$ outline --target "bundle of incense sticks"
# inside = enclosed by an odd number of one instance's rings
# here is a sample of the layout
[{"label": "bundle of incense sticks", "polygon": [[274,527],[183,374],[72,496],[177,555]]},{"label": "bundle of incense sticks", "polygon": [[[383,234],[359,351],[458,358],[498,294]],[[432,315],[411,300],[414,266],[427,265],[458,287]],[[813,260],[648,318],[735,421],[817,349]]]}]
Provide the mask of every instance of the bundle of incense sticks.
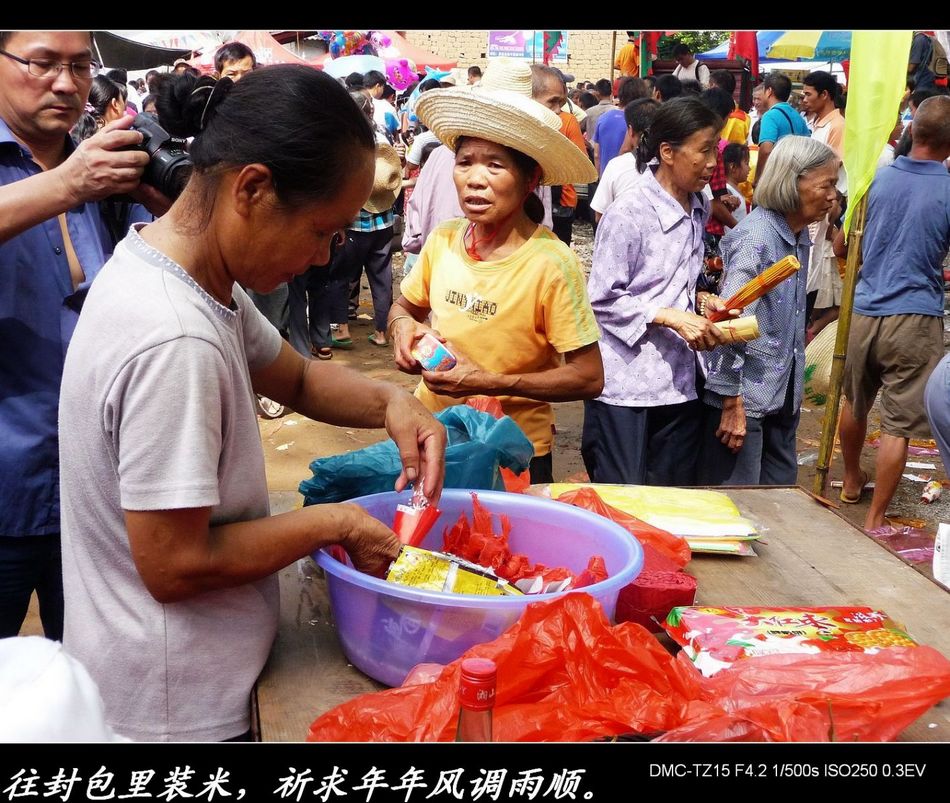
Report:
[{"label": "bundle of incense sticks", "polygon": [[717,328],[723,333],[726,343],[747,342],[753,340],[759,337],[760,333],[756,317],[754,315],[740,318],[727,320],[716,324]]},{"label": "bundle of incense sticks", "polygon": [[793,256],[787,256],[780,260],[752,279],[731,297],[725,301],[725,311],[712,313],[709,319],[717,323],[728,318],[727,310],[736,309],[742,309],[765,294],[800,269],[800,262]]}]

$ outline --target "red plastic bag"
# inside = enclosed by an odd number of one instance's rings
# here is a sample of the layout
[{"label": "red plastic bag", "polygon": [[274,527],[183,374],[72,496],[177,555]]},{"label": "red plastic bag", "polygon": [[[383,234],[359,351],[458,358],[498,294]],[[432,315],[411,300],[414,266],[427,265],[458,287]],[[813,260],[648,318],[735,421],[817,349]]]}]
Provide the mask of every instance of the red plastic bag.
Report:
[{"label": "red plastic bag", "polygon": [[557,500],[591,511],[611,520],[628,530],[633,535],[645,546],[649,545],[662,554],[669,558],[681,569],[691,560],[691,550],[686,540],[649,524],[619,509],[606,504],[593,488],[581,488],[560,495]]},{"label": "red plastic bag", "polygon": [[689,665],[681,665],[645,630],[633,624],[611,627],[599,603],[586,593],[576,593],[529,605],[520,620],[496,640],[472,648],[445,668],[434,682],[411,685],[359,696],[323,714],[310,727],[308,741],[454,741],[459,707],[457,699],[461,660],[470,657],[491,658],[498,666],[493,734],[496,741],[575,741],[625,733],[636,728],[645,732],[666,731],[687,721],[692,716],[715,713],[718,709],[701,700],[697,674]]},{"label": "red plastic bag", "polygon": [[[508,468],[499,467],[506,491],[513,493],[524,493],[531,484],[529,469],[520,474],[516,474]],[[467,405],[477,410],[488,413],[498,419],[505,415],[500,402],[495,397],[483,396],[475,396],[466,401]]]},{"label": "red plastic bag", "polygon": [[[831,652],[812,655],[772,655],[746,659],[710,678],[700,678],[705,698],[722,707],[723,714],[698,718],[662,736],[659,741],[891,741],[933,705],[950,695],[950,662],[934,648],[921,646],[885,649],[876,654]],[[690,661],[682,651],[677,657],[686,665]]]},{"label": "red plastic bag", "polygon": [[[579,741],[620,734],[666,732],[663,741],[692,740],[717,741],[756,740],[769,741],[890,740],[934,704],[950,694],[950,662],[930,647],[886,649],[875,655],[856,653],[767,656],[749,659],[704,680],[684,656],[675,660],[644,628],[629,622],[611,628],[600,605],[586,593],[576,593],[529,605],[521,619],[498,639],[472,648],[444,669],[435,680],[359,696],[320,716],[310,727],[309,741],[451,741],[455,735],[461,660],[468,657],[491,658],[499,666],[493,734],[496,741]],[[429,670],[420,680],[437,675]]]}]

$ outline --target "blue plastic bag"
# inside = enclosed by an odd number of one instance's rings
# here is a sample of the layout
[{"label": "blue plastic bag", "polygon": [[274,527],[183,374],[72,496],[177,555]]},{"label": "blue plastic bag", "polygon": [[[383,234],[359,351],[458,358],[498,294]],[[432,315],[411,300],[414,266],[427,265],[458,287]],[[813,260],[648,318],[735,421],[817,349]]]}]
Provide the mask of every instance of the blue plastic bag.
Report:
[{"label": "blue plastic bag", "polygon": [[[436,417],[446,428],[448,443],[445,457],[446,467],[444,488],[505,491],[499,468],[504,467],[518,474],[526,470],[534,454],[533,445],[516,423],[507,415],[499,419],[465,405],[455,405],[437,413]],[[391,491],[402,469],[396,444],[390,439],[358,451],[315,460],[309,465],[314,477],[300,483],[299,491],[305,498],[304,505],[339,502],[374,493]]]}]

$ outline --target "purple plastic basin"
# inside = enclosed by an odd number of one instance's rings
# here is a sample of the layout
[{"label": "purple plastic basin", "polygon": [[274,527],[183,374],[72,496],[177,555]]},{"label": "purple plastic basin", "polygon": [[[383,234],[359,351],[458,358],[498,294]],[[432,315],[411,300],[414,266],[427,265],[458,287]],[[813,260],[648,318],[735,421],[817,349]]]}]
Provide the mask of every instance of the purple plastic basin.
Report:
[{"label": "purple plastic basin", "polygon": [[[518,620],[528,603],[555,598],[560,594],[526,595],[519,597],[491,597],[434,592],[398,585],[360,573],[321,550],[312,556],[326,573],[330,602],[344,652],[356,667],[382,683],[398,687],[415,665],[425,662],[448,664],[476,644],[492,641]],[[500,531],[497,514],[507,514],[511,523],[510,546],[513,552],[525,554],[533,563],[564,567],[577,574],[586,568],[591,555],[603,556],[609,579],[572,593],[589,593],[599,601],[612,621],[619,591],[637,577],[643,564],[642,546],[628,531],[606,518],[567,504],[520,494],[478,491],[479,502],[494,515],[495,531]],[[472,502],[469,490],[444,490],[439,506],[443,513],[420,546],[440,550],[444,531],[453,525],[463,511],[471,522]],[[390,492],[351,499],[387,525],[391,525],[397,503],[406,501],[409,495]]]}]

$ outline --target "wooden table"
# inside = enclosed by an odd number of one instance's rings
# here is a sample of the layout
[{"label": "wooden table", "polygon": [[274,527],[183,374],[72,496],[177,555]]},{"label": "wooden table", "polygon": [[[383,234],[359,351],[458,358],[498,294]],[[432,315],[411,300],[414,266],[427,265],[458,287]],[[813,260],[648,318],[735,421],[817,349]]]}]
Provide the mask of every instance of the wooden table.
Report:
[{"label": "wooden table", "polygon": [[[950,598],[946,589],[893,554],[799,488],[724,489],[744,515],[753,519],[765,535],[755,546],[758,558],[696,555],[687,569],[699,579],[697,603],[710,605],[787,606],[860,605],[882,610],[904,625],[914,638],[950,657]],[[257,687],[258,723],[261,738],[266,741],[299,741],[305,739],[310,723],[323,712],[359,694],[384,688],[347,663],[337,641],[323,579],[302,572],[295,566],[281,572],[281,616],[279,637]],[[910,741],[950,741],[950,701],[943,701],[906,729],[901,738]],[[274,512],[287,508],[288,500],[278,500]]]}]

